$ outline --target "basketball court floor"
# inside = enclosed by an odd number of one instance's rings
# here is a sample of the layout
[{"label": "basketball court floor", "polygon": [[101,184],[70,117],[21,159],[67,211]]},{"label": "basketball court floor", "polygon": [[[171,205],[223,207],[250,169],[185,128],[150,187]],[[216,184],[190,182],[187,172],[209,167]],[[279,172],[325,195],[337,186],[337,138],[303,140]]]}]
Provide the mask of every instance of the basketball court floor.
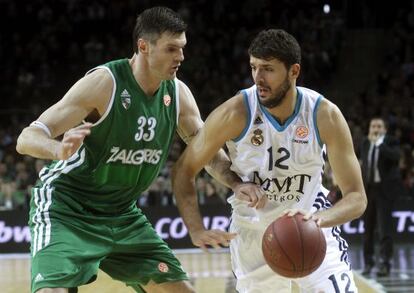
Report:
[{"label": "basketball court floor", "polygon": [[[221,251],[209,253],[196,253],[193,251],[177,252],[178,257],[182,263],[184,269],[188,272],[197,293],[235,293],[235,280],[231,271],[230,260],[229,253],[225,250]],[[414,292],[414,247],[406,245],[400,245],[396,247],[394,255],[392,272],[389,277],[383,278],[376,278],[374,270],[369,278],[361,277],[360,272],[363,266],[362,250],[358,247],[354,247],[354,249],[349,251],[351,262],[355,271],[354,275],[360,292],[364,293],[379,292],[388,292],[403,293]],[[30,281],[29,278],[29,255],[7,255],[0,258],[0,293],[28,293]],[[113,280],[107,275],[99,271],[98,280],[91,284],[79,288],[79,293],[133,293],[134,291],[121,283]],[[293,287],[292,293],[298,292],[297,288]]]}]

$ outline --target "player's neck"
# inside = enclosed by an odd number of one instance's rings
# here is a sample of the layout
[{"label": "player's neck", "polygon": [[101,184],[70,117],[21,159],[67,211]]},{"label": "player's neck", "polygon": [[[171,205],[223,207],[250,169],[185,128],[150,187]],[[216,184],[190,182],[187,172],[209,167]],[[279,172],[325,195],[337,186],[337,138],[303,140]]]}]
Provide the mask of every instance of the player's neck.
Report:
[{"label": "player's neck", "polygon": [[296,86],[292,85],[291,89],[288,91],[285,98],[280,105],[274,108],[268,109],[270,108],[266,108],[278,121],[282,126],[289,118],[294,113],[297,100],[297,93]]},{"label": "player's neck", "polygon": [[138,84],[147,96],[153,96],[156,92],[160,86],[161,80],[152,74],[147,63],[145,62],[144,58],[140,58],[137,54],[134,54],[132,58],[128,60],[131,67],[132,72]]}]

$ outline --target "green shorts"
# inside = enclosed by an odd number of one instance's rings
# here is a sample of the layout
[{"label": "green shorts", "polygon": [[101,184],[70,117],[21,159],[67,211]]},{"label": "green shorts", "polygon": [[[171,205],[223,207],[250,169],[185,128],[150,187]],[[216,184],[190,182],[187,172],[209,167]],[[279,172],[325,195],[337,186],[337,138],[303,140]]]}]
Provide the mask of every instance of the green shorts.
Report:
[{"label": "green shorts", "polygon": [[31,289],[33,293],[42,288],[72,288],[89,283],[95,280],[99,268],[113,278],[133,287],[138,292],[143,292],[140,285],[146,285],[151,279],[156,283],[184,280],[189,280],[179,262],[165,242],[159,237],[147,219],[139,209],[135,209],[127,214],[110,217],[95,217],[85,214],[76,215],[64,212],[55,202],[48,203],[45,199],[44,203],[36,190],[33,194],[29,223],[32,237],[31,252],[32,259],[31,278]]}]

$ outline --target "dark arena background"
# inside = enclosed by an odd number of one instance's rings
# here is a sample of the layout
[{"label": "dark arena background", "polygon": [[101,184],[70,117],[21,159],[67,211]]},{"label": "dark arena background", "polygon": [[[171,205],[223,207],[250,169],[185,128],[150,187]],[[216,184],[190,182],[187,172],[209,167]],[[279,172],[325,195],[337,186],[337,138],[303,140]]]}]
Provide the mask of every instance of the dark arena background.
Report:
[{"label": "dark arena background", "polygon": [[[48,161],[19,155],[16,151],[16,140],[22,129],[31,123],[47,108],[59,100],[74,83],[90,69],[113,59],[132,57],[132,32],[137,14],[150,7],[161,5],[169,7],[180,13],[188,24],[187,45],[184,50],[185,59],[177,75],[191,88],[204,119],[216,107],[238,91],[252,84],[247,48],[254,35],[263,28],[282,28],[296,37],[302,49],[302,67],[298,85],[314,89],[339,106],[351,130],[355,150],[362,163],[361,144],[367,136],[371,117],[382,117],[388,125],[387,135],[395,136],[399,146],[399,169],[401,181],[391,183],[396,185],[391,221],[394,246],[390,275],[377,277],[376,268],[364,276],[363,240],[364,224],[361,218],[341,226],[343,237],[349,242],[349,255],[359,292],[414,292],[414,19],[414,1],[353,1],[285,0],[281,1],[251,0],[235,2],[214,0],[175,1],[123,0],[114,1],[104,0],[42,0],[22,1],[0,0],[0,100],[0,292],[30,292],[30,233],[27,223],[31,188],[38,180],[38,173]],[[171,167],[186,146],[178,136],[171,148],[168,161],[155,182],[137,201],[161,237],[174,249],[198,292],[235,292],[235,282],[231,269],[229,253],[227,249],[205,253],[193,246],[176,208],[170,180]],[[227,230],[230,222],[230,205],[225,201],[232,193],[203,171],[196,180],[198,196],[206,228]],[[128,288],[100,272],[97,282],[79,288],[79,292],[133,292]],[[341,196],[328,163],[323,178],[332,200]]]}]

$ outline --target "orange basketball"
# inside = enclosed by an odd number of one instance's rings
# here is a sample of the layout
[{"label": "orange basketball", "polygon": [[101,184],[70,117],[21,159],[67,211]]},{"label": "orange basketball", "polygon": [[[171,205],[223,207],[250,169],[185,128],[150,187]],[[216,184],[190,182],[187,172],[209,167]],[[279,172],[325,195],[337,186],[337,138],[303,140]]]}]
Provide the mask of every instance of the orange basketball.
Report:
[{"label": "orange basketball", "polygon": [[326,241],[323,233],[320,227],[312,220],[305,221],[302,214],[297,214],[291,217],[286,215],[275,220],[268,226],[263,236],[262,243],[262,249],[265,260],[272,270],[285,277],[292,278],[297,278],[306,276],[315,271],[321,264],[324,259],[326,252]]}]

